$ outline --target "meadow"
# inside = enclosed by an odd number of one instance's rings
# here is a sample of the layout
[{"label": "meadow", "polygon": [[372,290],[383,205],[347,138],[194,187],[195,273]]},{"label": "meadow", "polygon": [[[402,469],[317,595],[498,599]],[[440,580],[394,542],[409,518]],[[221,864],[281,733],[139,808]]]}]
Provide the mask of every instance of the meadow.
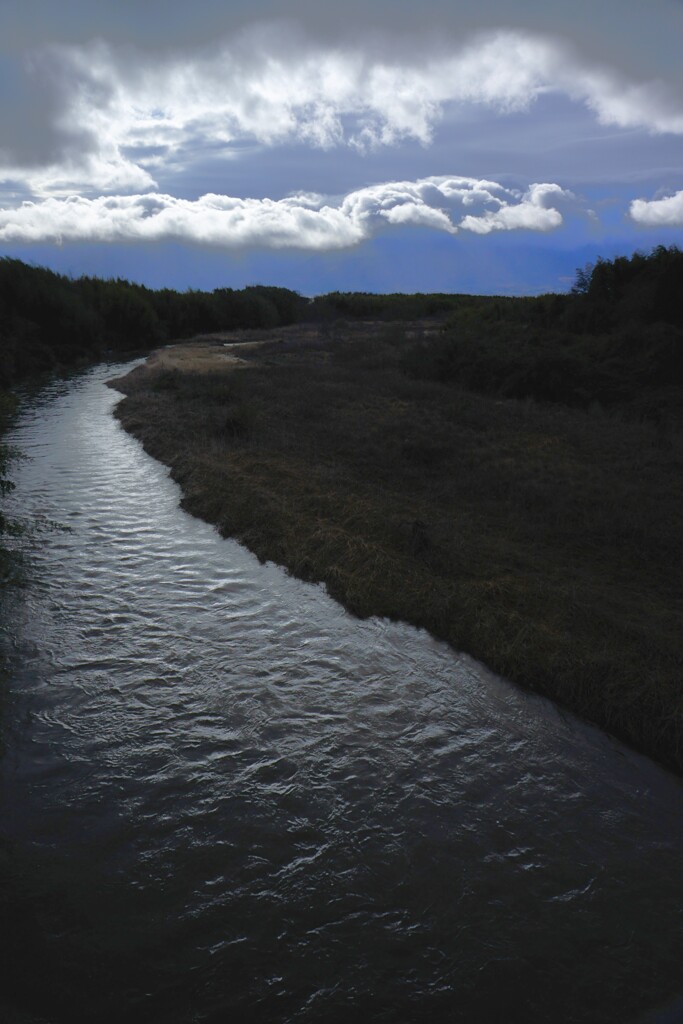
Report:
[{"label": "meadow", "polygon": [[[683,768],[683,718],[680,569],[682,560],[683,438],[675,419],[648,418],[637,405],[606,407],[594,399],[573,403],[506,394],[484,374],[485,388],[436,369],[463,341],[456,322],[425,319],[399,322],[340,321],[253,333],[262,345],[245,349],[241,367],[222,370],[139,369],[114,385],[127,394],[116,414],[153,456],[169,465],[183,492],[183,507],[301,578],[318,582],[357,616],[379,615],[410,622],[480,659],[500,674],[548,696],[674,768]],[[479,330],[486,359],[496,347],[500,320],[491,332],[479,302]]]}]

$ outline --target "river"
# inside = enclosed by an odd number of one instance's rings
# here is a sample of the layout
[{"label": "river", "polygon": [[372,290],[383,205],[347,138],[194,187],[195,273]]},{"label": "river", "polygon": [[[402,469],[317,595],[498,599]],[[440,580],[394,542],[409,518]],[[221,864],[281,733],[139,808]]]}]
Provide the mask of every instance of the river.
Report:
[{"label": "river", "polygon": [[53,384],[27,400],[10,440],[29,456],[13,467],[15,512],[46,525],[31,542],[24,586],[1,596],[5,716],[0,800],[7,954],[2,996],[7,1015],[53,1023],[218,1024],[240,1022],[477,1022],[667,1024],[683,1019],[683,808],[681,780],[541,698],[525,693],[420,631],[383,620],[356,621],[319,588],[293,579],[179,509],[180,490],[111,415],[119,396],[104,384],[127,367],[111,364]]}]

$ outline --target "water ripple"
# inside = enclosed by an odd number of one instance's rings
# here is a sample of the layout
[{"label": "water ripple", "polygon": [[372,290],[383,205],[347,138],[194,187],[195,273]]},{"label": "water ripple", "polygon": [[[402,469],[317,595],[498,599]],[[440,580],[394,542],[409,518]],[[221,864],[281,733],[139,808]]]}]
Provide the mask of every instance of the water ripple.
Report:
[{"label": "water ripple", "polygon": [[110,416],[117,396],[102,384],[122,368],[112,366],[48,388],[29,403],[11,441],[30,456],[15,468],[17,511],[69,525],[40,535],[24,593],[2,597],[12,702],[3,775],[3,831],[36,871],[30,898],[49,907],[36,956],[54,956],[45,985],[52,1020],[87,1022],[347,1021],[355,1011],[369,1021],[634,1021],[678,992],[683,929],[683,818],[680,781],[545,701],[522,692],[417,630],[380,620],[355,621],[316,587],[291,579],[178,509],[179,489]]}]

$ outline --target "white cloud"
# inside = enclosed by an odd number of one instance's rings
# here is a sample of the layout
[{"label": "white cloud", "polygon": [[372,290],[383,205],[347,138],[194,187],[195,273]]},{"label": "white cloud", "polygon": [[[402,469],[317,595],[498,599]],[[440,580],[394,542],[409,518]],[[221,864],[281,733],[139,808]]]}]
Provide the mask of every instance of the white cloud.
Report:
[{"label": "white cloud", "polygon": [[103,148],[99,152],[89,153],[41,168],[14,172],[13,177],[26,183],[35,196],[61,195],[67,197],[78,191],[85,185],[87,189],[111,192],[126,192],[147,190],[156,187],[156,181],[149,171],[134,161],[127,159],[113,147]]},{"label": "white cloud", "polygon": [[497,209],[487,209],[479,216],[467,215],[459,226],[481,234],[487,234],[495,230],[509,230],[520,229],[546,231],[559,227],[562,223],[562,214],[552,206],[546,206],[546,200],[550,197],[556,199],[573,198],[570,193],[553,184],[537,184],[532,184],[517,204],[501,202]]},{"label": "white cloud", "polygon": [[121,196],[48,198],[36,203],[26,202],[16,210],[0,212],[0,240],[5,242],[74,241],[92,241],[109,242],[176,239],[231,248],[260,245],[275,248],[298,246],[305,249],[324,249],[345,247],[359,242],[365,236],[361,226],[336,208],[324,206],[313,210],[309,201],[237,199],[231,197],[208,194],[195,201],[178,199],[168,195],[149,193],[144,195]]},{"label": "white cloud", "polygon": [[176,239],[231,248],[252,246],[328,250],[354,246],[384,226],[418,225],[455,234],[460,228],[484,234],[495,229],[549,230],[563,223],[559,210],[545,204],[551,199],[566,201],[574,198],[555,184],[532,185],[523,195],[493,182],[453,177],[432,177],[413,182],[391,182],[354,191],[339,200],[308,193],[281,199],[242,199],[209,193],[194,202],[158,193],[122,196],[47,198],[0,211],[0,241],[7,243],[83,241],[111,242]]},{"label": "white cloud", "polygon": [[567,79],[566,93],[571,97],[584,102],[596,115],[602,125],[613,125],[624,129],[645,128],[653,133],[683,134],[683,110],[680,97],[662,81],[631,82],[622,74],[588,68],[578,68],[574,85]]},{"label": "white cloud", "polygon": [[683,134],[683,108],[672,87],[660,82],[633,82],[615,70],[595,67],[558,39],[512,31],[484,33],[456,43],[443,40],[440,49],[416,36],[412,47],[377,50],[370,41],[351,50],[346,42],[334,48],[277,25],[247,29],[210,51],[170,55],[137,53],[100,44],[54,47],[33,62],[34,77],[45,74],[44,87],[52,91],[51,119],[57,135],[69,140],[68,157],[42,165],[26,166],[8,138],[3,139],[0,178],[23,180],[36,195],[64,195],[73,190],[140,191],[156,187],[155,179],[167,164],[182,171],[208,152],[226,152],[248,141],[270,147],[295,142],[323,149],[344,146],[359,148],[393,146],[407,139],[429,146],[438,123],[455,107],[483,106],[503,114],[525,111],[545,92],[560,93],[590,108],[603,125]]},{"label": "white cloud", "polygon": [[648,226],[683,226],[683,189],[672,196],[656,200],[649,201],[641,199],[634,200],[631,204],[629,212],[632,219],[638,223]]}]

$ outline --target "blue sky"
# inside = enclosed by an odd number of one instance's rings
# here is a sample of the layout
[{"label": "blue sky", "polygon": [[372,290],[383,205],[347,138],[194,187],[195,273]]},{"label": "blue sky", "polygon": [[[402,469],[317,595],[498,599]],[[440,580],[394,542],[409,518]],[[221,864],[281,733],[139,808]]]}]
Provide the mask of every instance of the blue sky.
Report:
[{"label": "blue sky", "polygon": [[0,253],[77,275],[124,276],[156,287],[207,288],[261,283],[284,285],[309,295],[336,289],[532,294],[569,288],[576,268],[595,258],[683,242],[683,1],[606,0],[566,4],[480,0],[476,5],[440,0],[347,3],[202,0],[86,3],[82,0],[0,0]]}]

